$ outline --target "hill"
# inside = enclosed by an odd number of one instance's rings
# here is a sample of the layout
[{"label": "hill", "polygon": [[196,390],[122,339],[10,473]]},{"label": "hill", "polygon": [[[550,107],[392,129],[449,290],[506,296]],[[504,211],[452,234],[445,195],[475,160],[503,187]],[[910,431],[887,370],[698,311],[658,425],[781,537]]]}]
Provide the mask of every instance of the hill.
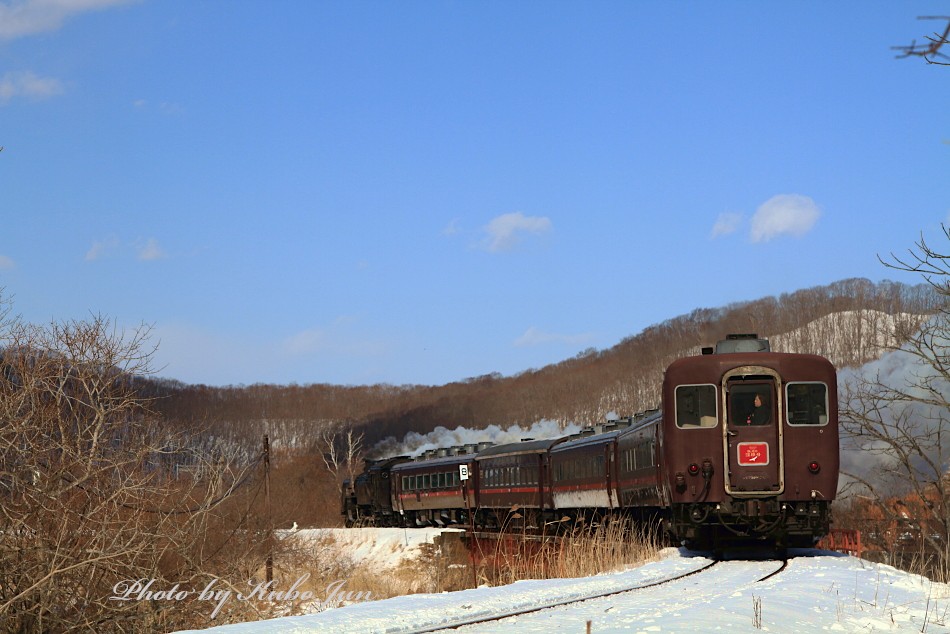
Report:
[{"label": "hill", "polygon": [[322,384],[305,385],[265,385],[214,387],[166,381],[151,381],[147,388],[165,419],[187,427],[208,427],[217,436],[256,446],[266,430],[278,447],[308,450],[313,443],[317,430],[330,426],[359,428],[369,445],[387,436],[401,437],[410,431],[425,433],[439,426],[481,428],[490,425],[530,424],[543,419],[566,423],[587,424],[604,420],[608,412],[628,414],[657,406],[662,373],[671,360],[693,353],[732,332],[754,332],[771,339],[775,351],[812,352],[827,356],[839,367],[860,365],[879,356],[884,346],[896,344],[936,310],[940,300],[927,284],[912,286],[887,281],[875,283],[865,279],[849,279],[832,284],[718,308],[701,308],[648,328],[605,350],[589,349],[559,363],[509,376],[494,374],[468,378],[440,386],[402,385],[341,386]]},{"label": "hill", "polygon": [[[822,353],[840,367],[857,366],[880,356],[884,346],[898,344],[939,308],[940,299],[929,285],[909,285],[853,279],[824,286],[713,309],[701,308],[650,327],[606,350],[586,350],[563,362],[505,377],[495,373],[438,386],[265,385],[212,387],[165,380],[144,382],[141,388],[170,427],[199,432],[209,451],[221,451],[246,464],[260,456],[263,435],[270,439],[273,504],[267,512],[268,521],[285,528],[296,522],[303,526],[333,526],[339,522],[339,481],[359,468],[354,457],[390,438],[402,440],[409,431],[425,435],[438,427],[480,429],[493,425],[506,428],[519,423],[525,429],[543,420],[545,428],[602,422],[610,411],[624,416],[657,406],[663,372],[671,360],[694,353],[732,332],[754,332],[771,339],[775,351]],[[347,432],[360,443],[346,443]]]}]

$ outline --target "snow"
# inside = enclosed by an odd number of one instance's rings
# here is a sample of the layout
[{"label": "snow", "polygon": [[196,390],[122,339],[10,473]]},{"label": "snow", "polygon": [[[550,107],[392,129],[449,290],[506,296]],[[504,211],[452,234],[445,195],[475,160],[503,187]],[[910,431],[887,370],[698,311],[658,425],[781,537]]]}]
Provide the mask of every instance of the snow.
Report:
[{"label": "snow", "polygon": [[377,528],[367,527],[347,529],[308,529],[292,532],[295,538],[329,546],[342,556],[346,557],[352,564],[363,564],[369,562],[381,572],[395,568],[408,559],[412,559],[416,556],[421,545],[433,542],[435,537],[444,532],[452,532],[461,529],[423,528]]},{"label": "snow", "polygon": [[[214,634],[403,633],[457,626],[471,620],[595,596],[626,588],[641,588],[627,593],[596,598],[482,624],[464,625],[454,632],[517,632],[521,634],[549,634],[556,631],[584,632],[589,620],[593,634],[612,632],[867,632],[950,632],[950,587],[887,566],[828,551],[810,550],[792,551],[787,568],[765,581],[758,580],[780,567],[780,562],[768,559],[723,561],[707,570],[661,585],[642,587],[698,570],[713,561],[703,554],[672,548],[664,550],[661,559],[626,571],[587,578],[522,581],[504,587],[486,587],[449,593],[402,596],[380,601],[358,601],[314,614],[194,630]],[[388,549],[399,528],[379,535]],[[327,594],[360,591],[346,586],[327,589]],[[383,560],[393,561],[388,552]],[[317,603],[330,597],[317,597]]]}]

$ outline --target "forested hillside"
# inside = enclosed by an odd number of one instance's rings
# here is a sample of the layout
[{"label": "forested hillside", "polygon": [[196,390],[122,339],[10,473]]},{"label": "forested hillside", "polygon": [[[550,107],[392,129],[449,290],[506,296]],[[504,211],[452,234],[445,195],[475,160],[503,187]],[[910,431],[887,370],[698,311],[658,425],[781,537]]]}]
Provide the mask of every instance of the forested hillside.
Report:
[{"label": "forested hillside", "polygon": [[307,452],[318,448],[321,429],[355,427],[365,434],[365,447],[386,436],[402,437],[407,431],[426,432],[438,427],[528,424],[543,419],[566,423],[587,424],[603,420],[609,411],[625,415],[657,406],[663,370],[674,358],[695,353],[731,332],[754,332],[772,339],[773,350],[825,354],[839,367],[861,364],[880,355],[881,346],[894,344],[901,334],[912,332],[927,315],[934,312],[939,300],[930,286],[848,279],[834,284],[717,308],[701,308],[650,327],[605,350],[589,349],[559,363],[509,376],[494,374],[464,379],[441,386],[405,386],[264,385],[213,387],[165,381],[151,382],[148,389],[161,413],[170,421],[190,428],[201,427],[240,446],[256,447],[266,431],[276,448]]}]

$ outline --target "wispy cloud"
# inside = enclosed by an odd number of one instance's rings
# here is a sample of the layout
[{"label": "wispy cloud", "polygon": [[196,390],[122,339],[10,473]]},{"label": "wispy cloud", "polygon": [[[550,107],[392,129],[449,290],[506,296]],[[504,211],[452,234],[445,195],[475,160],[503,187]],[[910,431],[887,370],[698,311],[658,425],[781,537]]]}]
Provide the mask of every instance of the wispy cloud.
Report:
[{"label": "wispy cloud", "polygon": [[279,346],[283,353],[292,356],[326,355],[331,356],[353,356],[369,358],[385,355],[389,352],[389,345],[381,341],[375,341],[364,338],[355,332],[353,326],[358,326],[359,318],[349,315],[344,315],[339,317],[326,327],[316,327],[300,331],[284,339]]},{"label": "wispy cloud", "polygon": [[87,261],[95,261],[103,258],[119,247],[119,240],[114,237],[104,239],[94,242],[92,246],[87,252],[84,259]]},{"label": "wispy cloud", "polygon": [[156,239],[150,237],[146,242],[144,246],[140,247],[138,253],[138,259],[144,261],[151,261],[166,258],[168,254],[161,248]]},{"label": "wispy cloud", "polygon": [[13,259],[9,257],[4,255],[0,255],[0,270],[10,270],[15,268],[15,263]]},{"label": "wispy cloud", "polygon": [[319,352],[327,347],[330,339],[326,330],[315,328],[298,332],[284,340],[281,346],[285,352],[295,355],[306,355]]},{"label": "wispy cloud", "polygon": [[526,347],[542,345],[553,343],[573,345],[585,345],[593,342],[595,338],[594,333],[584,333],[571,335],[545,332],[533,326],[531,326],[519,337],[514,342],[514,346],[519,347]]},{"label": "wispy cloud", "polygon": [[[30,71],[6,72],[0,79],[0,104],[6,104],[12,99],[21,97],[34,100],[44,99],[61,94],[64,90],[62,83],[58,79],[41,77]],[[0,17],[0,24],[2,24],[2,17]]]},{"label": "wispy cloud", "polygon": [[551,230],[552,224],[549,218],[541,216],[526,216],[521,212],[516,212],[501,215],[493,219],[484,229],[487,236],[481,245],[487,250],[491,252],[509,251],[517,245],[525,234],[534,235],[542,234]]},{"label": "wispy cloud", "polygon": [[752,218],[750,237],[752,242],[760,242],[767,241],[782,235],[789,235],[799,237],[809,232],[818,220],[821,212],[817,204],[809,197],[796,194],[782,194],[775,196],[764,203],[758,208]]},{"label": "wispy cloud", "polygon": [[13,0],[0,3],[0,40],[9,40],[59,29],[65,21],[76,15],[124,4],[128,4],[131,0]]},{"label": "wispy cloud", "polygon": [[167,258],[168,254],[161,246],[155,238],[150,238],[144,241],[139,240],[124,243],[117,237],[111,236],[104,239],[95,241],[86,253],[84,259],[89,262],[100,260],[115,255],[128,258],[133,251],[137,260],[144,261],[152,261]]},{"label": "wispy cloud", "polygon": [[135,109],[143,112],[150,111],[157,112],[163,115],[172,116],[177,116],[185,114],[186,110],[181,104],[174,102],[160,102],[156,104],[152,104],[148,100],[140,98],[132,101],[132,105]]},{"label": "wispy cloud", "polygon": [[715,238],[731,234],[738,230],[743,218],[741,214],[732,212],[724,212],[719,215],[713,227],[711,234],[711,238]]},{"label": "wispy cloud", "polygon": [[458,218],[451,221],[442,231],[442,235],[449,236],[459,234],[461,230],[460,226],[460,222]]}]

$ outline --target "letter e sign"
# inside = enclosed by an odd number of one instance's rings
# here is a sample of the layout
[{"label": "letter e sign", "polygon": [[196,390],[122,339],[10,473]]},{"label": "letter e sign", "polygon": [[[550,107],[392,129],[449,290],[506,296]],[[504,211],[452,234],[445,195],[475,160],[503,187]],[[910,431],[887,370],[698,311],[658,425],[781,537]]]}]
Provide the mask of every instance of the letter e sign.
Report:
[{"label": "letter e sign", "polygon": [[737,448],[738,452],[738,462],[740,466],[763,466],[769,464],[769,448],[768,443],[762,442],[743,442],[738,444]]}]

